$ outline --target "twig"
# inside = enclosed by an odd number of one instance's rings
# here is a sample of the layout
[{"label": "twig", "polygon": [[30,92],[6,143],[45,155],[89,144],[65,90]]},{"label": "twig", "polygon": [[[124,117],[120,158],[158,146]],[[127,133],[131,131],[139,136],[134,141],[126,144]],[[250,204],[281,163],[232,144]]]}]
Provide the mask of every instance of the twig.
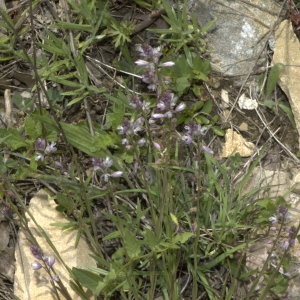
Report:
[{"label": "twig", "polygon": [[140,32],[151,25],[153,23],[163,14],[165,13],[165,9],[161,9],[154,11],[148,15],[147,16],[145,20],[141,22],[135,27],[133,32],[132,35],[136,34]]}]

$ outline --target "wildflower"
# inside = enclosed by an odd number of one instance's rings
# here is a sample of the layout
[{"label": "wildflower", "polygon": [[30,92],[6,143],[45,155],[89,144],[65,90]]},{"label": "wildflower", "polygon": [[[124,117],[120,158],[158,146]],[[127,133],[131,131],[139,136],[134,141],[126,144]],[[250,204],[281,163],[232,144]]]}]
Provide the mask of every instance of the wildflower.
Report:
[{"label": "wildflower", "polygon": [[[189,124],[184,127],[185,131],[185,133],[182,137],[181,139],[187,144],[189,144],[197,137],[203,136],[207,130],[207,128],[206,127],[202,127],[201,124],[199,124],[195,122],[190,122]],[[209,148],[207,147],[203,147],[203,150],[206,152],[213,154],[213,151]]]},{"label": "wildflower", "polygon": [[41,260],[43,256],[43,252],[42,251],[39,247],[35,246],[30,246],[30,250],[33,256],[38,259]]},{"label": "wildflower", "polygon": [[202,149],[206,152],[213,155],[214,153],[212,149],[206,146],[203,146]]},{"label": "wildflower", "polygon": [[273,216],[269,217],[269,221],[273,224],[277,224],[278,222],[278,217],[275,215],[271,215]]},{"label": "wildflower", "polygon": [[191,136],[189,135],[183,135],[181,138],[184,143],[188,145],[192,143],[193,140]]},{"label": "wildflower", "polygon": [[295,240],[297,236],[296,228],[293,226],[288,230],[289,234],[288,241],[290,247],[293,247],[295,244]]},{"label": "wildflower", "polygon": [[116,178],[121,177],[123,173],[122,171],[116,171],[111,173],[109,170],[113,165],[113,161],[111,158],[107,157],[105,159],[99,158],[92,158],[92,163],[94,171],[96,172],[100,171],[102,174],[100,175],[100,179],[106,183],[109,182],[109,178],[111,177]]},{"label": "wildflower", "polygon": [[[55,258],[52,256],[48,254],[44,254],[40,248],[36,246],[31,246],[30,249],[31,252],[34,257],[39,260],[43,262],[49,266],[50,267],[52,267],[53,266],[55,262]],[[34,270],[38,270],[44,267],[43,266],[39,261],[34,261],[31,265]]]},{"label": "wildflower", "polygon": [[45,139],[38,138],[36,141],[35,145],[35,149],[38,151],[44,151],[47,145],[47,143]]},{"label": "wildflower", "polygon": [[149,65],[149,62],[144,60],[138,59],[140,60],[135,61],[135,65],[136,64],[140,66],[145,66]]},{"label": "wildflower", "polygon": [[162,54],[161,50],[161,46],[153,48],[152,46],[148,45],[136,45],[136,50],[140,53],[138,54],[146,59],[144,60],[150,61],[156,64],[157,64]]},{"label": "wildflower", "polygon": [[123,174],[123,172],[121,171],[117,171],[113,173],[110,175],[110,176],[114,178],[117,178],[122,176]]},{"label": "wildflower", "polygon": [[130,106],[134,109],[141,109],[141,110],[146,112],[150,110],[149,109],[150,103],[145,101],[141,101],[138,97],[132,97],[130,101]]},{"label": "wildflower", "polygon": [[176,112],[180,112],[184,110],[186,108],[186,104],[184,103],[180,103],[175,109]]},{"label": "wildflower", "polygon": [[52,267],[54,265],[55,261],[55,260],[54,256],[53,256],[46,254],[45,254],[42,259],[43,259],[44,262],[50,267]]},{"label": "wildflower", "polygon": [[175,63],[171,61],[169,61],[159,64],[159,60],[162,54],[161,49],[161,47],[158,47],[154,48],[149,45],[138,45],[137,44],[136,49],[139,53],[139,55],[144,58],[138,60],[134,63],[145,68],[144,72],[142,76],[142,80],[143,82],[148,84],[148,89],[155,91],[159,85],[158,75],[157,70],[160,67],[170,67],[174,65]]},{"label": "wildflower", "polygon": [[36,155],[35,160],[36,161],[44,161],[45,159],[44,155],[42,153],[36,152],[37,157]]},{"label": "wildflower", "polygon": [[276,210],[280,217],[284,218],[287,214],[288,212],[288,208],[284,206],[280,205],[279,205],[277,209],[278,210]]},{"label": "wildflower", "polygon": [[161,147],[157,142],[153,142],[153,144],[154,148],[158,150],[159,151],[161,151]]},{"label": "wildflower", "polygon": [[284,241],[281,243],[281,247],[285,250],[287,250],[289,247],[289,243],[286,239],[286,241]]},{"label": "wildflower", "polygon": [[175,63],[171,61],[170,61],[163,63],[158,66],[162,67],[170,67],[175,65]]},{"label": "wildflower", "polygon": [[140,138],[142,139],[138,140],[137,145],[143,147],[146,143],[146,139],[144,138]]},{"label": "wildflower", "polygon": [[186,105],[184,103],[180,103],[180,104],[176,106],[177,99],[178,99],[173,93],[169,92],[164,92],[161,96],[156,106],[159,111],[162,111],[158,113],[153,113],[151,117],[154,119],[162,119],[166,118],[170,119],[174,116],[173,115],[185,109]]},{"label": "wildflower", "polygon": [[47,143],[47,145],[44,151],[46,153],[44,154],[49,154],[57,151],[57,148],[55,147],[56,143],[55,142],[51,142],[51,144]]},{"label": "wildflower", "polygon": [[38,161],[44,161],[45,159],[45,155],[47,155],[53,153],[57,151],[56,144],[55,142],[51,142],[50,144],[44,139],[38,138],[35,143],[35,149],[37,150],[35,160]]},{"label": "wildflower", "polygon": [[102,165],[104,169],[108,169],[109,168],[113,165],[113,163],[112,159],[111,159],[108,157],[107,157],[102,161]]},{"label": "wildflower", "polygon": [[41,263],[37,262],[39,261],[34,261],[31,265],[34,271],[35,269],[35,271],[41,269],[42,267]]},{"label": "wildflower", "polygon": [[93,170],[96,171],[100,169],[101,168],[101,164],[102,160],[99,158],[93,157],[92,160]]}]

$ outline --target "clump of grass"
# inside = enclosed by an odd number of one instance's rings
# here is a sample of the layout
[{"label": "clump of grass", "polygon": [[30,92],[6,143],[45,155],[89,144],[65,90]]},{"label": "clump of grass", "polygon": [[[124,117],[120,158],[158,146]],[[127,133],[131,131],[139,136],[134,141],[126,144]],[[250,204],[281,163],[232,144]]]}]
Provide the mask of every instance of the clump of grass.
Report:
[{"label": "clump of grass", "polygon": [[[284,205],[284,201],[271,199],[256,199],[256,191],[244,192],[253,168],[260,162],[260,155],[244,175],[238,176],[243,163],[238,155],[223,160],[217,159],[211,140],[217,134],[222,136],[217,117],[212,115],[212,100],[200,98],[201,82],[206,80],[210,71],[209,62],[191,53],[196,48],[203,52],[202,44],[189,49],[189,44],[204,32],[195,28],[196,24],[189,25],[189,19],[182,13],[177,19],[175,10],[167,9],[167,21],[174,22],[180,19],[177,27],[159,32],[171,37],[168,43],[174,42],[177,56],[164,57],[162,46],[135,45],[139,58],[129,68],[139,72],[142,86],[140,90],[119,88],[110,95],[106,88],[91,85],[84,59],[85,51],[103,39],[109,40],[115,48],[121,49],[123,64],[130,62],[127,45],[130,41],[130,27],[113,19],[105,2],[81,1],[82,8],[75,1],[71,1],[73,22],[58,22],[52,26],[64,33],[70,31],[71,43],[57,38],[51,30],[39,45],[45,55],[51,57],[50,65],[41,60],[39,69],[35,68],[38,83],[47,80],[61,85],[62,91],[44,91],[50,105],[47,109],[40,106],[27,114],[23,125],[18,128],[0,129],[2,153],[9,154],[1,163],[0,169],[3,176],[3,194],[13,191],[18,193],[11,183],[34,178],[41,185],[45,185],[52,191],[57,202],[57,209],[73,218],[64,228],[79,228],[78,239],[80,234],[84,234],[90,242],[98,268],[72,269],[69,274],[79,286],[83,285],[96,297],[126,299],[154,299],[160,296],[166,299],[198,299],[202,297],[209,299],[238,299],[241,289],[249,298],[257,296],[256,286],[261,277],[265,277],[264,286],[260,295],[261,299],[274,288],[272,280],[279,274],[277,270],[268,269],[268,260],[253,280],[253,270],[247,270],[244,262],[249,245],[255,242],[256,231],[269,228],[279,205]],[[103,124],[92,120],[71,124],[63,121],[60,109],[65,98],[69,107],[82,102],[87,110],[86,99],[101,94],[106,103]],[[5,41],[2,45],[6,52],[16,56],[21,52]],[[285,244],[284,258],[298,231],[293,229]],[[187,95],[198,96],[198,100],[189,105],[182,98]],[[111,229],[104,234],[102,220],[110,221]],[[152,1],[135,1],[145,7],[151,6]],[[179,35],[182,31],[178,26],[186,28],[183,44]],[[11,201],[10,205],[18,210],[17,201]],[[113,245],[112,249],[108,249],[107,245]],[[46,268],[48,260],[43,260]],[[93,26],[88,25],[91,19]],[[130,79],[125,83],[130,85]]]}]

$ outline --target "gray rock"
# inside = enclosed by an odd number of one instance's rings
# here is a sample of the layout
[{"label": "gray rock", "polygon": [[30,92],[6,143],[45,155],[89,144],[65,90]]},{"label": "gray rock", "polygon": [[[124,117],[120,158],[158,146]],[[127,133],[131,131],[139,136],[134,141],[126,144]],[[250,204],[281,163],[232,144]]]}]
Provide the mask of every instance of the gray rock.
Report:
[{"label": "gray rock", "polygon": [[212,31],[208,33],[207,37],[208,47],[211,52],[211,57],[213,69],[225,76],[233,77],[234,82],[239,86],[252,68],[265,65],[267,59],[266,50],[266,44],[271,36],[272,30],[278,19],[281,7],[273,0],[255,0],[251,1],[219,0],[202,0],[198,1],[192,0],[191,3],[192,11],[198,15],[199,22],[202,26],[206,23],[215,18],[216,22]]}]

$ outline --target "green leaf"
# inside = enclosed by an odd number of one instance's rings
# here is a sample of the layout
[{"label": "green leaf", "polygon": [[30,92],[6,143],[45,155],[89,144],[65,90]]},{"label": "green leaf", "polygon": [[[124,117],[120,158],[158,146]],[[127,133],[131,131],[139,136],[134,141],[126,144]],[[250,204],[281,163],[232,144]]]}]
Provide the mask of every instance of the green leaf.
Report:
[{"label": "green leaf", "polygon": [[124,240],[125,248],[127,252],[127,254],[130,258],[134,258],[138,257],[141,253],[141,241],[137,239],[135,235],[131,232],[127,230],[126,229],[124,236]]},{"label": "green leaf", "polygon": [[173,223],[178,226],[179,225],[178,220],[176,216],[177,215],[175,215],[171,213],[170,212],[170,216],[171,218]]},{"label": "green leaf", "polygon": [[19,94],[18,95],[17,93],[13,95],[13,102],[20,110],[25,112],[33,108],[34,104],[34,101],[32,99],[24,98]]},{"label": "green leaf", "polygon": [[205,103],[201,111],[201,113],[203,113],[209,115],[212,111],[213,107],[213,103],[212,100],[207,100],[209,101],[205,101]]},{"label": "green leaf", "polygon": [[32,115],[28,115],[25,120],[25,131],[26,135],[30,137],[32,140],[36,140],[37,138],[42,137],[42,126],[41,122],[37,122],[37,121]]},{"label": "green leaf", "polygon": [[279,102],[278,105],[286,114],[293,127],[296,128],[296,125],[293,113],[290,107],[286,105],[281,102]]},{"label": "green leaf", "polygon": [[172,240],[172,242],[176,243],[180,243],[183,244],[187,242],[193,235],[194,237],[194,234],[190,232],[182,232],[184,233],[180,233],[175,236]]},{"label": "green leaf", "polygon": [[267,83],[265,91],[265,97],[267,101],[270,97],[275,88],[279,78],[280,74],[283,70],[284,69],[284,65],[280,63],[276,63],[272,68],[268,76]]},{"label": "green leaf", "polygon": [[17,130],[18,129],[11,128],[7,129],[0,129],[0,140],[2,145],[4,143],[10,150],[14,151],[20,148],[28,146],[24,138]]},{"label": "green leaf", "polygon": [[219,136],[223,137],[225,134],[224,130],[223,130],[218,126],[212,126],[212,128],[214,132],[217,136]]},{"label": "green leaf", "polygon": [[144,244],[148,246],[152,249],[158,245],[159,243],[159,239],[152,229],[148,229],[146,228],[143,234],[144,238]]},{"label": "green leaf", "polygon": [[73,267],[71,273],[72,271],[72,274],[75,278],[78,281],[92,292],[94,296],[98,296],[104,286],[104,284],[102,281],[100,276],[90,271]]},{"label": "green leaf", "polygon": [[61,123],[62,128],[64,131],[67,139],[70,144],[81,151],[91,156],[103,156],[103,150],[106,150],[107,147],[114,144],[114,140],[111,135],[102,131],[98,131],[94,137],[89,132],[87,125],[82,126],[64,123]]},{"label": "green leaf", "polygon": [[195,74],[195,78],[199,79],[197,80],[201,80],[205,81],[208,80],[208,79],[207,75],[209,74],[211,69],[210,67],[210,63],[208,60],[204,60],[199,57],[201,56],[195,56],[193,60],[193,73]]},{"label": "green leaf", "polygon": [[180,78],[176,78],[176,87],[175,89],[177,93],[179,96],[183,94],[190,86],[190,82],[189,79],[191,78],[187,77],[178,77]]}]

